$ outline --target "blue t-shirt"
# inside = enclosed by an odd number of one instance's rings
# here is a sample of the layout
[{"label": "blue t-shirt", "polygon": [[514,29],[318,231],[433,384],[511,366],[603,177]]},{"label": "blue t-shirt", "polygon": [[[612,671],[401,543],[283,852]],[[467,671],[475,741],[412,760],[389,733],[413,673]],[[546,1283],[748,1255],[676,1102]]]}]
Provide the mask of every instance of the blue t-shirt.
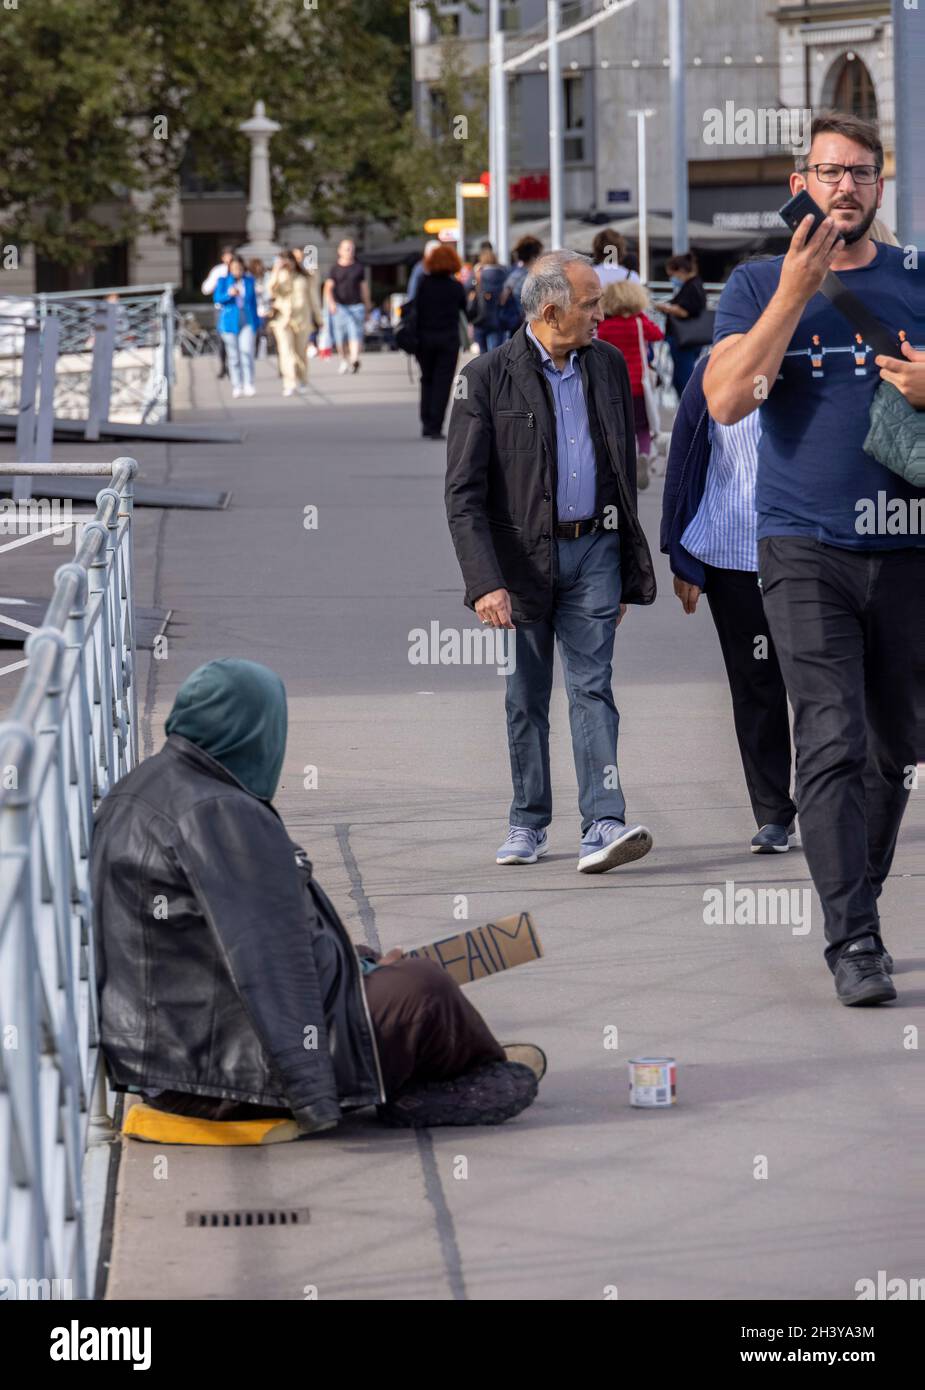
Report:
[{"label": "blue t-shirt", "polygon": [[[756,493],[757,537],[803,535],[840,548],[867,550],[925,545],[925,536],[913,534],[866,534],[857,503],[867,499],[878,508],[880,493],[884,494],[882,515],[889,516],[888,505],[893,498],[918,499],[923,494],[863,451],[872,400],[881,380],[873,348],[856,341],[853,328],[820,292],[807,304],[766,401],[760,407],[762,434],[759,445]],[[903,329],[914,347],[925,346],[925,268],[906,268],[907,253],[901,248],[876,242],[876,257],[864,268],[838,272],[839,279],[893,332]],[[741,264],[734,270],[723,291],[716,315],[715,341],[751,330],[778,287],[783,257]]]}]

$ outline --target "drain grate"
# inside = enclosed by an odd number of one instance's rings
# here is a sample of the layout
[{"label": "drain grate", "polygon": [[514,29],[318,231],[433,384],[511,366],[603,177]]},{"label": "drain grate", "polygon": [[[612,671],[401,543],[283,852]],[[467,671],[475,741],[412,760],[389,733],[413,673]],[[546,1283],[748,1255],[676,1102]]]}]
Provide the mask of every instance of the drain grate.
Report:
[{"label": "drain grate", "polygon": [[307,1224],[310,1219],[310,1210],[306,1207],[255,1210],[237,1209],[204,1211],[200,1210],[187,1211],[185,1223],[187,1227],[203,1228],[264,1227],[275,1227]]}]

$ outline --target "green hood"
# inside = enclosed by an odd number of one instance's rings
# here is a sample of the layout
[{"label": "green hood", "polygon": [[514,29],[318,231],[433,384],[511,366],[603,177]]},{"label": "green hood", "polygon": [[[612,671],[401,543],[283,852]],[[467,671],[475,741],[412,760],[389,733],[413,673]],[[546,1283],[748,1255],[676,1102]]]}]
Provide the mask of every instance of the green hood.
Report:
[{"label": "green hood", "polygon": [[181,686],[165,726],[167,734],[177,734],[190,741],[224,766],[242,785],[261,799],[271,800],[276,790],[284,758],[287,732],[287,705],[285,687],[280,677],[266,667],[247,660],[228,658],[210,662],[196,669]]}]

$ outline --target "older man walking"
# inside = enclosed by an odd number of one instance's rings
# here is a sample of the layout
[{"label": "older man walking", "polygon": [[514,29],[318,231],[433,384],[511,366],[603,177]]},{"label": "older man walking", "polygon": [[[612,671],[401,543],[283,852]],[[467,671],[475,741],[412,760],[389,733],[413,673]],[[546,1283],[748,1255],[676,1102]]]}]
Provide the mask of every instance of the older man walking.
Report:
[{"label": "older man walking", "polygon": [[449,425],[446,500],[449,525],[466,586],[466,602],[487,626],[515,629],[515,670],[507,677],[506,704],[513,793],[508,837],[497,853],[498,864],[531,864],[548,851],[547,830],[552,814],[548,716],[556,642],[565,676],[582,822],[578,870],[596,874],[644,856],[653,844],[645,826],[629,825],[617,767],[618,716],[611,687],[614,635],[627,604],[651,604],[657,592],[650,553],[636,514],[634,415],[627,367],[619,351],[596,338],[602,287],[587,257],[555,250],[537,259],[520,292],[525,322],[510,341],[466,365]]}]

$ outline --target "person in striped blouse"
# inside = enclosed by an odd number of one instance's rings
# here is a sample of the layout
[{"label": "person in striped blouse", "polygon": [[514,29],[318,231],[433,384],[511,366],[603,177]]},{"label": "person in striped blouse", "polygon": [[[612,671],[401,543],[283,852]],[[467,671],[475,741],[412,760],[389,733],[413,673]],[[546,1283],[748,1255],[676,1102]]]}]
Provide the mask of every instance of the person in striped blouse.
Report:
[{"label": "person in striped blouse", "polygon": [[752,853],[784,853],[795,844],[795,806],[791,796],[791,741],[786,690],[765,616],[758,580],[755,496],[760,419],[757,410],[730,427],[715,422],[708,413],[702,387],[706,358],[699,362],[684,393],[672,436],[666,479],[661,548],[671,556],[675,592],[687,614],[695,613],[701,593],[705,593],[720,643],[732,697],[735,728],[748,791],[758,830],[750,845]]}]

